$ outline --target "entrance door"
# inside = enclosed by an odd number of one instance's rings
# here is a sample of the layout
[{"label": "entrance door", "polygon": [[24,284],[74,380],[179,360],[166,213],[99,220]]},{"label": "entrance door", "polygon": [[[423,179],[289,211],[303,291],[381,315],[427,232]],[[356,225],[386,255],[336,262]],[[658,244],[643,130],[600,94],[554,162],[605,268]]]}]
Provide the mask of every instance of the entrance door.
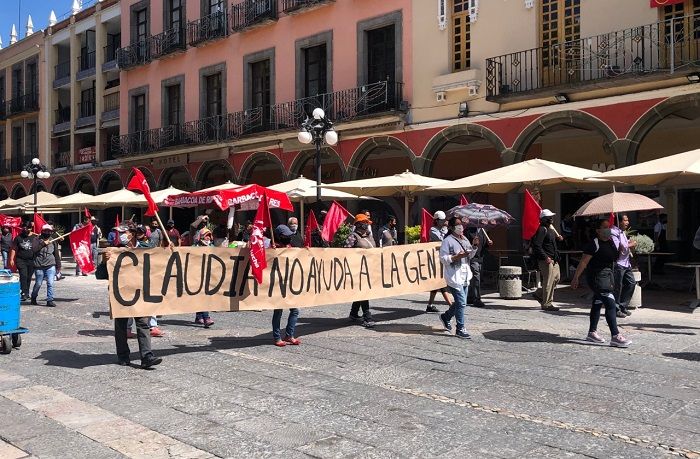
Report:
[{"label": "entrance door", "polygon": [[394,25],[384,27],[367,31],[367,83],[373,83],[383,81],[395,82],[395,29]]},{"label": "entrance door", "polygon": [[685,0],[684,2],[663,7],[660,11],[662,21],[663,45],[662,54],[665,68],[675,68],[685,64],[697,62],[700,49],[700,0]]},{"label": "entrance door", "polygon": [[554,85],[579,81],[581,68],[581,54],[578,42],[580,38],[580,0],[541,0],[541,43],[542,49],[541,54],[542,86],[545,87]]}]

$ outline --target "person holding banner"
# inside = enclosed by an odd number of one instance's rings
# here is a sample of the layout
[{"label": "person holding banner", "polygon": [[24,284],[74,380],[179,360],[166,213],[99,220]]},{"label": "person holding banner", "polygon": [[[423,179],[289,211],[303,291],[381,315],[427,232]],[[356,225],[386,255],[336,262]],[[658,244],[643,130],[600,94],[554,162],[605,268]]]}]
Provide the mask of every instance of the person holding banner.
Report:
[{"label": "person holding banner", "polygon": [[34,267],[35,283],[31,295],[31,305],[38,305],[37,301],[37,297],[42,284],[45,278],[47,285],[47,301],[46,306],[51,307],[55,307],[54,296],[54,284],[57,267],[60,270],[60,256],[58,252],[58,243],[51,240],[51,236],[54,230],[52,226],[48,224],[44,224],[41,229],[40,238],[34,238],[32,241],[32,250],[34,254]]},{"label": "person holding banner", "polygon": [[[430,242],[442,242],[447,232],[447,221],[445,212],[438,210],[433,215],[433,224],[430,230]],[[428,304],[426,308],[426,313],[436,313],[440,312],[437,307],[432,304],[438,292],[440,292],[445,300],[449,309],[452,305],[445,288],[440,289],[431,291]]]},{"label": "person holding banner", "polygon": [[[212,232],[207,228],[205,227],[200,230],[200,236],[198,242],[195,243],[196,246],[200,246],[205,247],[212,246],[213,237]],[[195,319],[196,324],[204,326],[204,328],[208,328],[215,323],[210,317],[209,311],[202,311],[200,312],[196,312]]]},{"label": "person holding banner", "polygon": [[[294,337],[296,325],[299,314],[299,308],[290,308],[284,339],[281,336],[281,320],[283,313],[283,309],[277,309],[273,310],[272,327],[274,343],[276,347],[284,347],[288,345],[300,345],[301,341]],[[303,239],[294,237],[296,233],[286,225],[278,225],[275,229],[275,248],[285,248],[294,247],[301,248],[304,246]]]},{"label": "person holding banner", "polygon": [[22,226],[19,234],[14,238],[10,253],[10,266],[14,266],[19,273],[21,292],[21,301],[26,301],[29,297],[29,291],[31,282],[32,274],[34,270],[34,253],[32,249],[32,243],[36,236],[32,233],[33,223],[27,220]]},{"label": "person holding banner", "polygon": [[[349,235],[346,241],[345,248],[352,248],[369,249],[375,247],[373,238],[369,228],[372,223],[367,214],[370,212],[368,211],[356,215],[353,232]],[[349,319],[355,322],[361,322],[363,327],[368,328],[373,328],[375,323],[371,316],[369,302],[368,300],[361,300],[352,302]],[[362,317],[358,316],[360,307],[364,313]]]},{"label": "person holding banner", "polygon": [[439,316],[442,324],[447,332],[451,332],[451,319],[455,316],[457,328],[456,336],[463,339],[472,339],[466,330],[464,315],[467,297],[467,287],[471,278],[470,261],[476,254],[479,244],[479,239],[474,239],[474,247],[465,236],[465,229],[459,217],[451,217],[448,222],[449,233],[442,242],[440,250],[440,259],[444,267],[444,275],[448,288],[454,299],[452,306],[444,313]]}]

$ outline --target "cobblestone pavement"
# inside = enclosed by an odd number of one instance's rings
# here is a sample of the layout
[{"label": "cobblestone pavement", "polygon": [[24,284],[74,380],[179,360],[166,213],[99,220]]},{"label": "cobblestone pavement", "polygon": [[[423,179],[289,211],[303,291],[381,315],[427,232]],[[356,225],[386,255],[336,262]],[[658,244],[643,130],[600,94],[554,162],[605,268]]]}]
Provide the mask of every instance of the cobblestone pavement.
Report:
[{"label": "cobblestone pavement", "polygon": [[[488,309],[468,309],[468,326],[475,339],[465,342],[441,333],[436,315],[423,314],[427,294],[371,302],[378,326],[372,331],[347,323],[349,304],[302,310],[298,329],[303,345],[279,349],[271,345],[270,312],[214,313],[215,326],[207,330],[194,325],[191,315],[162,318],[165,337],[153,339],[155,352],[165,360],[152,371],[117,366],[107,304],[106,283],[90,277],[71,277],[57,283],[58,308],[23,306],[23,324],[31,329],[20,349],[0,357],[0,457],[93,458],[132,457],[164,458],[255,457],[561,457],[640,458],[670,456],[700,457],[700,312],[693,314],[680,304],[691,296],[657,292],[646,295],[644,302],[655,306],[639,310],[622,322],[626,334],[635,342],[628,350],[585,344],[589,309],[581,294],[564,287],[556,293],[563,311],[545,314],[533,300],[506,301],[487,295]],[[599,330],[610,339],[603,320]]]}]

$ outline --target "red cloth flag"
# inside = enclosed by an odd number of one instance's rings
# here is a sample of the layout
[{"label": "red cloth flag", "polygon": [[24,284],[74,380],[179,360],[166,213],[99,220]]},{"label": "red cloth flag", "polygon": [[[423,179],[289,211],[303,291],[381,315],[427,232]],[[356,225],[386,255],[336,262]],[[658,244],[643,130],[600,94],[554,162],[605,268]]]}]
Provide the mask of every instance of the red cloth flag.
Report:
[{"label": "red cloth flag", "polygon": [[0,227],[8,226],[11,231],[13,239],[20,233],[21,229],[22,221],[22,217],[12,217],[4,214],[0,214]]},{"label": "red cloth flag", "polygon": [[325,218],[322,233],[322,237],[325,241],[330,242],[333,240],[334,236],[337,231],[347,218],[352,216],[349,211],[337,202],[334,200]]},{"label": "red cloth flag", "polygon": [[47,224],[47,223],[43,218],[41,214],[37,213],[35,213],[33,219],[34,230],[33,228],[34,233],[40,234],[42,229],[43,225]]},{"label": "red cloth flag", "polygon": [[433,224],[433,217],[426,209],[422,209],[422,219],[420,239],[420,243],[429,242],[430,240],[430,231]]},{"label": "red cloth flag", "polygon": [[146,216],[154,216],[158,210],[158,208],[151,195],[150,188],[146,179],[142,172],[133,166],[133,176],[126,188],[133,191],[138,191],[142,192],[148,203],[148,209],[145,213]]},{"label": "red cloth flag", "polygon": [[84,212],[85,216],[88,220],[90,220],[92,216],[88,208],[84,208]]},{"label": "red cloth flag", "polygon": [[610,227],[614,226],[616,221],[614,212],[611,212],[609,216],[609,223]]},{"label": "red cloth flag", "polygon": [[91,273],[95,271],[94,259],[92,261],[91,242],[91,236],[93,229],[93,225],[90,223],[76,230],[72,231],[69,235],[69,239],[74,258],[81,271],[84,273]]},{"label": "red cloth flag", "polygon": [[685,0],[650,0],[650,7],[653,8],[658,8],[671,5],[677,4],[684,3]]},{"label": "red cloth flag", "polygon": [[115,218],[115,223],[114,227],[117,228],[121,225],[120,224],[119,214],[117,214]]},{"label": "red cloth flag", "polygon": [[461,206],[466,205],[470,204],[469,203],[468,199],[462,194],[460,197],[460,204]]},{"label": "red cloth flag", "polygon": [[261,284],[263,280],[263,271],[267,266],[264,242],[264,230],[271,226],[267,196],[262,195],[255,217],[252,232],[249,239],[251,269],[258,284]]},{"label": "red cloth flag", "polygon": [[308,215],[305,231],[305,244],[304,244],[307,248],[311,246],[312,234],[314,230],[318,229],[319,226],[317,220],[312,210]]},{"label": "red cloth flag", "polygon": [[529,191],[530,190],[525,190],[524,204],[523,208],[522,225],[522,236],[524,240],[531,240],[537,231],[540,225],[539,219],[541,210],[542,210],[540,206]]}]

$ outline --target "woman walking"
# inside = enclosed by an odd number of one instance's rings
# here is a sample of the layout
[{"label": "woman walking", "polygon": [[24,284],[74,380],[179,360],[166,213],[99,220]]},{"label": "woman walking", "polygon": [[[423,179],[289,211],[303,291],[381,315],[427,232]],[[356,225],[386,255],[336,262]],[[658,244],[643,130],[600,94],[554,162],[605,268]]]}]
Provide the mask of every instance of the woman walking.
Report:
[{"label": "woman walking", "polygon": [[608,219],[600,219],[596,225],[596,231],[597,237],[590,241],[583,249],[583,255],[570,286],[574,289],[578,288],[581,274],[586,270],[586,280],[594,294],[590,314],[590,325],[586,340],[598,344],[605,344],[605,340],[598,333],[597,328],[600,318],[600,310],[603,305],[605,309],[605,317],[612,336],[609,346],[626,348],[632,343],[620,333],[616,321],[616,315],[617,305],[613,294],[614,290],[614,266],[619,256],[619,251],[612,239],[612,235]]}]

